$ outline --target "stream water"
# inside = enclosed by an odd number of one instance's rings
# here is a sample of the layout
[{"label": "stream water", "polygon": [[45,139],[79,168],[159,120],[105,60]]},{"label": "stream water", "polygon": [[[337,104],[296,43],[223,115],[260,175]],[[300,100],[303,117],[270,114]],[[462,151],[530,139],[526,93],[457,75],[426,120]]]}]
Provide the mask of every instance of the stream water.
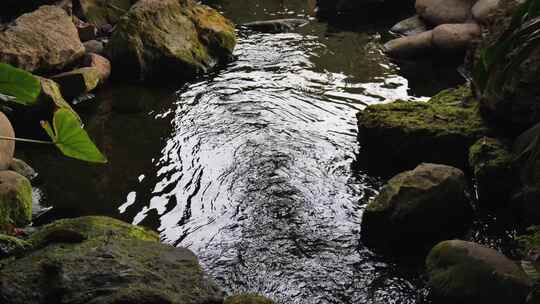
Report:
[{"label": "stream water", "polygon": [[363,207],[381,186],[378,178],[353,169],[353,163],[360,148],[357,138],[356,113],[367,105],[399,99],[420,99],[461,81],[454,67],[445,68],[433,63],[415,64],[409,69],[406,62],[400,69],[382,54],[380,46],[388,28],[397,19],[381,20],[376,24],[337,28],[311,18],[309,2],[297,0],[280,1],[274,0],[219,1],[207,1],[237,23],[278,18],[310,18],[311,23],[291,33],[265,34],[239,29],[239,40],[233,61],[210,74],[189,83],[159,89],[117,85],[101,90],[96,97],[97,105],[79,107],[89,131],[111,162],[106,166],[94,166],[62,158],[48,147],[19,148],[22,154],[41,174],[42,184],[34,190],[38,225],[57,218],[93,214],[108,215],[158,230],[163,242],[192,249],[210,275],[228,292],[257,292],[276,299],[280,303],[318,304],[337,303],[422,303],[425,293],[423,280],[416,267],[399,267],[372,254],[359,242],[359,229]]}]

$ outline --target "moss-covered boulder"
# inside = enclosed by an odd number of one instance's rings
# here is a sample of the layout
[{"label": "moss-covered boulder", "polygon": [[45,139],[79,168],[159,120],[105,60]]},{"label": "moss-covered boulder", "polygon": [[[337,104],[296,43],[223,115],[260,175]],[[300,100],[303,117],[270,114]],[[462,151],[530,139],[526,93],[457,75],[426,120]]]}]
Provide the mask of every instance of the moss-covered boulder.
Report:
[{"label": "moss-covered boulder", "polygon": [[509,145],[495,138],[484,137],[477,141],[469,150],[469,164],[473,172],[477,186],[478,199],[482,206],[489,207],[501,206],[503,204],[507,204],[517,183],[517,177],[514,173],[513,166],[513,158]]},{"label": "moss-covered boulder", "polygon": [[31,247],[30,243],[24,240],[8,235],[0,234],[0,259],[23,253]]},{"label": "moss-covered boulder", "polygon": [[484,303],[503,304],[523,304],[530,289],[530,281],[521,268],[513,261],[495,250],[475,243],[457,240],[443,241],[433,248],[426,259],[426,265],[429,278],[428,284],[435,303],[446,304]]},{"label": "moss-covered boulder", "polygon": [[467,182],[462,171],[449,166],[433,164],[422,164],[413,170],[401,173],[390,179],[382,189],[377,197],[368,204],[362,216],[361,237],[363,243],[379,252],[397,255],[426,251],[439,241],[458,236],[464,232],[472,220],[472,208],[466,193]]},{"label": "moss-covered boulder", "polygon": [[12,226],[23,226],[30,223],[32,216],[32,188],[28,179],[21,175],[13,171],[0,171],[0,230],[8,228]]},{"label": "moss-covered boulder", "polygon": [[70,16],[61,8],[54,6],[43,6],[31,13],[25,14],[18,18],[4,30],[0,31],[0,62],[8,63],[14,66],[33,72],[46,72],[60,70],[72,64],[84,55],[84,47],[79,38],[78,32]]},{"label": "moss-covered boulder", "polygon": [[93,90],[97,87],[101,80],[101,73],[97,68],[93,67],[83,67],[67,72],[56,75],[51,78],[58,83],[60,87],[62,94],[65,98],[72,99],[81,95],[89,92]]},{"label": "moss-covered boulder", "polygon": [[255,294],[240,294],[236,295],[230,296],[226,298],[224,304],[273,304],[275,303],[271,300],[265,297]]},{"label": "moss-covered boulder", "polygon": [[443,91],[426,102],[397,101],[389,104],[373,105],[358,113],[359,140],[362,147],[362,152],[371,163],[383,164],[395,173],[405,169],[413,168],[421,162],[428,162],[444,164],[466,169],[468,161],[468,149],[475,141],[484,136],[493,133],[486,125],[479,113],[477,107],[477,102],[471,98],[471,91],[467,86]]},{"label": "moss-covered boulder", "polygon": [[231,56],[236,43],[234,25],[215,10],[205,5],[197,4],[190,0],[139,0],[118,23],[106,50],[114,68],[114,75],[129,79],[141,81],[164,79],[174,74],[174,79],[183,78],[189,78],[201,72],[205,72],[219,61]]},{"label": "moss-covered boulder", "polygon": [[222,303],[224,293],[205,275],[193,253],[187,249],[173,247],[159,243],[157,235],[142,228],[131,225],[107,217],[83,217],[74,219],[60,220],[44,227],[29,238],[33,249],[0,268],[0,302],[6,304],[61,303],[84,304],[108,304],[131,303],[135,304],[162,303],[181,304]]},{"label": "moss-covered boulder", "polygon": [[126,14],[129,9],[137,0],[74,0],[74,7],[76,14],[86,21],[98,28],[108,24],[114,25],[119,21],[122,16]]},{"label": "moss-covered boulder", "polygon": [[[9,166],[12,161],[15,149],[15,142],[11,140],[0,140],[0,170],[6,170]],[[4,113],[0,112],[0,136],[11,138],[15,137],[15,133],[13,127],[11,123]]]}]

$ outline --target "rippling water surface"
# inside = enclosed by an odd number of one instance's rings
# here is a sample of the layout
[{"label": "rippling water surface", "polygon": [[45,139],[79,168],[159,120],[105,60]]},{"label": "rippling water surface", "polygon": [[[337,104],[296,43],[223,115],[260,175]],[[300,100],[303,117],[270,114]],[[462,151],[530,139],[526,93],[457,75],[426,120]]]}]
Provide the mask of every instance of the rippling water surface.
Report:
[{"label": "rippling water surface", "polygon": [[[42,216],[46,222],[51,218],[84,214],[105,214],[157,229],[161,234],[163,242],[191,248],[200,258],[202,264],[224,289],[231,292],[250,291],[273,297],[280,303],[419,303],[423,297],[422,279],[415,272],[381,261],[359,243],[359,230],[362,211],[369,198],[375,195],[379,187],[378,179],[353,170],[352,165],[358,151],[356,113],[367,105],[399,99],[413,99],[412,94],[429,95],[446,83],[438,78],[440,74],[424,69],[425,73],[408,77],[405,70],[399,71],[380,51],[380,32],[386,31],[386,24],[350,31],[336,29],[312,19],[310,24],[292,33],[264,34],[240,29],[235,60],[210,75],[190,83],[168,89],[148,89],[127,86],[104,90],[97,96],[100,106],[89,110],[82,109],[90,132],[110,159],[110,164],[104,168],[61,159],[49,152],[31,158],[38,169],[48,163],[56,164],[53,168],[41,168],[44,184],[33,193],[43,207],[52,206],[52,210]],[[308,18],[309,5],[304,1],[261,1],[214,1],[210,2],[236,22],[285,17]]]}]

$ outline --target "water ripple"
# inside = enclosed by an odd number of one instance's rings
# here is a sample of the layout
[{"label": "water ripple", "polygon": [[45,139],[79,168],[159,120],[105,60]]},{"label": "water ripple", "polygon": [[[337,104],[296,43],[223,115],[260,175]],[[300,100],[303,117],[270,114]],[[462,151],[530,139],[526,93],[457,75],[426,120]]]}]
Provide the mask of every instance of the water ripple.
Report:
[{"label": "water ripple", "polygon": [[[316,37],[294,33],[271,35],[243,33],[235,55],[239,58],[213,77],[193,84],[179,91],[173,133],[162,150],[162,156],[158,161],[160,181],[155,186],[150,204],[135,216],[135,223],[142,221],[150,210],[156,210],[160,217],[160,230],[165,241],[175,245],[188,246],[198,254],[204,266],[227,290],[259,292],[275,298],[282,303],[393,303],[394,299],[400,303],[414,303],[414,295],[420,293],[414,285],[396,273],[391,266],[380,262],[360,244],[358,234],[361,211],[366,201],[376,193],[377,183],[368,177],[355,175],[350,168],[358,149],[355,113],[366,105],[398,98],[408,98],[406,80],[392,75],[366,83],[351,83],[344,74],[318,70],[312,61],[313,55],[324,51],[325,46]],[[389,89],[385,86],[388,82],[399,84]]]}]

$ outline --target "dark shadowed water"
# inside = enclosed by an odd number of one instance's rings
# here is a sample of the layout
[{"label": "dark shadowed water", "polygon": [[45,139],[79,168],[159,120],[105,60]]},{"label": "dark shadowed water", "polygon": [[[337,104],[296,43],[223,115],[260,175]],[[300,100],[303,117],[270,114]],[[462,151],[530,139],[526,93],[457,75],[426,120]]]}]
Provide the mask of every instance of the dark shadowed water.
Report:
[{"label": "dark shadowed water", "polygon": [[[64,159],[48,148],[20,147],[23,156],[40,171],[43,182],[35,191],[37,211],[52,207],[35,221],[39,224],[58,217],[91,214],[108,215],[159,230],[163,242],[191,248],[200,258],[202,264],[224,289],[230,292],[257,292],[276,299],[280,303],[322,304],[333,303],[421,303],[425,292],[422,278],[413,267],[395,266],[376,257],[359,242],[359,229],[363,207],[377,192],[381,182],[375,177],[353,171],[352,164],[358,152],[356,113],[367,105],[399,99],[413,99],[431,95],[440,89],[460,81],[454,68],[444,68],[435,64],[413,65],[414,71],[400,70],[381,53],[381,38],[394,20],[383,20],[379,24],[343,30],[312,20],[310,24],[292,33],[262,34],[240,29],[235,60],[213,73],[190,83],[159,89],[125,86],[104,89],[96,95],[96,104],[81,108],[90,132],[110,160],[108,166],[98,167]],[[238,23],[284,17],[309,18],[309,4],[304,1],[224,1],[208,1]]]}]

